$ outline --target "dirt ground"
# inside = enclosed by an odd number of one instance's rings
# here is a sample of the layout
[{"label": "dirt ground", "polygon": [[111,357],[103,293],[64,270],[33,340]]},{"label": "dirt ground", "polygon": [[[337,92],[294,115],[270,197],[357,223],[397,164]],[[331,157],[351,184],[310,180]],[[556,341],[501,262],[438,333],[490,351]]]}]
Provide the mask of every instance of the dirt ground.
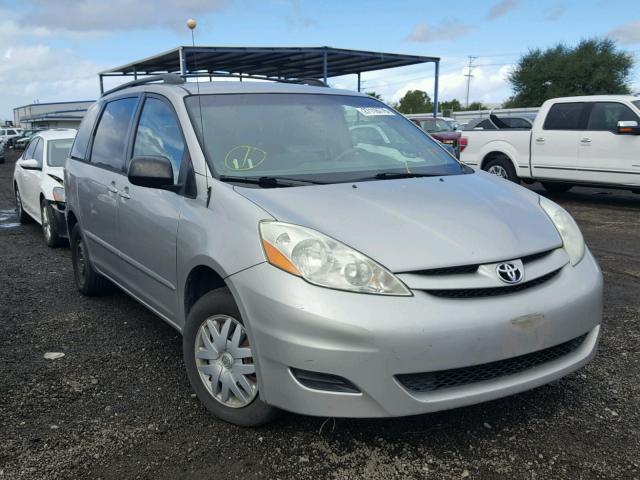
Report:
[{"label": "dirt ground", "polygon": [[[579,189],[553,198],[573,213],[605,274],[605,308],[604,329],[599,354],[588,367],[558,382],[516,396],[471,407],[424,416],[383,420],[330,420],[286,414],[274,424],[255,430],[239,428],[214,419],[193,396],[183,367],[180,334],[121,292],[95,299],[82,298],[73,285],[69,248],[47,249],[37,224],[17,225],[11,182],[14,164],[10,153],[6,163],[0,166],[0,479],[254,479],[497,478],[513,479],[640,478],[640,195],[617,191]],[[64,352],[62,359],[44,360],[44,352]]]}]

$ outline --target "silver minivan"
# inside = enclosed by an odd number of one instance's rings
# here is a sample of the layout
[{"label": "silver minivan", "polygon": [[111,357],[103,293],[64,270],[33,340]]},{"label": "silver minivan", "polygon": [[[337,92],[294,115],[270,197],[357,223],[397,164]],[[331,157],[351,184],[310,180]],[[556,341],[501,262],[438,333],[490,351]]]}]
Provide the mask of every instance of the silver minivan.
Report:
[{"label": "silver minivan", "polygon": [[338,417],[386,417],[418,414],[468,405],[520,392],[553,381],[588,363],[596,353],[602,315],[602,274],[572,217],[557,204],[515,184],[462,165],[427,134],[380,101],[355,92],[288,83],[246,82],[185,83],[175,76],[158,83],[138,81],[106,94],[86,112],[65,168],[66,208],[76,285],[83,295],[97,295],[114,283],[182,333],[184,360],[191,385],[204,405],[219,418],[244,426],[263,425],[281,409],[303,414]]}]

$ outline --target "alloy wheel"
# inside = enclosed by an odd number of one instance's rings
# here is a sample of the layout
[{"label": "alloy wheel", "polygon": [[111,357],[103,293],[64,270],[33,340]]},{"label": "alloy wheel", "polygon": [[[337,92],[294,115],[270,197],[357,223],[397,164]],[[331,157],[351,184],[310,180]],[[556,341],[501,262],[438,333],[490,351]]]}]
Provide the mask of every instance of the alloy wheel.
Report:
[{"label": "alloy wheel", "polygon": [[239,321],[229,315],[216,315],[206,319],[199,328],[196,336],[194,348],[196,365],[202,382],[210,394],[220,403],[230,408],[241,408],[250,404],[255,398],[258,392],[255,365],[253,361],[253,355],[245,328]]},{"label": "alloy wheel", "polygon": [[49,216],[49,211],[44,204],[41,208],[42,221],[42,225],[45,237],[49,241],[52,236],[52,231],[51,220]]},{"label": "alloy wheel", "polygon": [[16,208],[16,212],[19,217],[20,217],[22,213],[22,209],[21,198],[19,190],[16,188],[15,192]]},{"label": "alloy wheel", "polygon": [[499,165],[492,165],[487,171],[488,173],[501,177],[505,179],[508,179],[508,174],[506,170],[503,166]]}]

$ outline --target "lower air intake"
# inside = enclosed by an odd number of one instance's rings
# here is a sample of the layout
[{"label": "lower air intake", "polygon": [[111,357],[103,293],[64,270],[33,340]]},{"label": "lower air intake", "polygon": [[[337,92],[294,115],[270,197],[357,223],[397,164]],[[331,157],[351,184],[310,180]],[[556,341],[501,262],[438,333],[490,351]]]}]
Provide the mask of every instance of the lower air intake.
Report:
[{"label": "lower air intake", "polygon": [[298,369],[294,368],[290,368],[292,373],[299,383],[308,388],[316,390],[345,393],[360,393],[360,390],[356,386],[346,379],[335,375]]},{"label": "lower air intake", "polygon": [[575,351],[584,341],[586,334],[566,342],[540,351],[499,361],[479,365],[448,370],[420,373],[396,375],[396,379],[408,390],[416,392],[431,392],[499,378],[523,372],[529,369],[557,359]]}]

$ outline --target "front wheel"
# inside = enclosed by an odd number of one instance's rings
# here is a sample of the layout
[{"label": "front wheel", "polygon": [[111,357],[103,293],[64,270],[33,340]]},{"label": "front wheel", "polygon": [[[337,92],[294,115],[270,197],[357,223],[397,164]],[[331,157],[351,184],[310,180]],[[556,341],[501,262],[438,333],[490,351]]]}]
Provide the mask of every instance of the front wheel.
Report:
[{"label": "front wheel", "polygon": [[277,416],[278,410],[262,401],[259,396],[254,353],[238,308],[228,288],[222,288],[207,293],[196,302],[189,313],[183,336],[183,356],[189,380],[197,396],[209,411],[222,420],[241,426],[256,427],[267,423]]},{"label": "front wheel", "polygon": [[41,201],[41,221],[44,239],[47,246],[52,248],[60,246],[63,240],[58,231],[51,205],[44,199]]},{"label": "front wheel", "polygon": [[487,161],[483,167],[483,169],[489,173],[511,181],[516,183],[520,183],[520,179],[517,175],[512,163],[508,157],[502,155]]}]

